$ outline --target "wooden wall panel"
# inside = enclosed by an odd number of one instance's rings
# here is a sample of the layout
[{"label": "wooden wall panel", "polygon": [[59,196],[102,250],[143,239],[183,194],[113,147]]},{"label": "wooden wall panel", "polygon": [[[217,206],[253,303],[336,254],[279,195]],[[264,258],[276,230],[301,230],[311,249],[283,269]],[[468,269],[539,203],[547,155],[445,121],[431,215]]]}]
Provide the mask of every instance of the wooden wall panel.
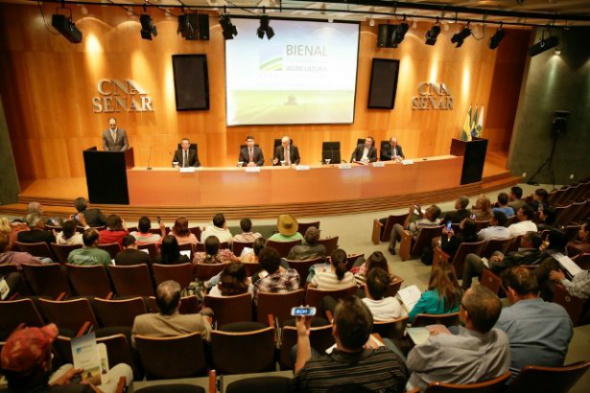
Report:
[{"label": "wooden wall panel", "polygon": [[[500,114],[515,110],[517,98],[507,102],[505,95],[513,95],[513,90],[500,90],[491,98],[496,70],[497,52],[487,49],[487,39],[494,29],[485,29],[486,37],[479,41],[470,38],[457,50],[450,42],[450,38],[461,26],[452,24],[447,32],[444,28],[435,47],[425,46],[423,38],[430,24],[420,23],[409,31],[400,49],[380,49],[376,47],[377,27],[361,24],[359,61],[354,125],[263,126],[229,127],[225,126],[225,91],[224,42],[215,16],[210,17],[210,41],[185,41],[176,33],[177,21],[156,10],[149,10],[160,34],[151,41],[141,40],[138,18],[117,7],[86,6],[90,14],[83,16],[79,7],[73,6],[74,20],[84,35],[83,44],[73,45],[57,34],[50,33],[44,25],[37,5],[0,4],[0,86],[20,179],[83,177],[82,149],[101,144],[100,136],[111,114],[94,114],[91,99],[97,95],[97,84],[100,79],[132,79],[145,89],[152,98],[155,112],[116,113],[121,128],[126,129],[134,147],[137,165],[169,166],[174,149],[180,138],[187,137],[199,144],[200,161],[207,166],[235,165],[239,146],[248,134],[254,135],[263,149],[268,164],[271,160],[273,139],[289,134],[299,147],[303,163],[316,164],[321,158],[321,141],[341,140],[342,157],[348,159],[359,137],[372,136],[378,141],[396,134],[408,157],[448,154],[451,138],[458,137],[469,104],[495,105]],[[205,53],[208,61],[211,110],[176,113],[171,55],[183,53]],[[367,110],[371,63],[374,57],[401,59],[395,110]],[[445,82],[454,97],[454,111],[412,111],[411,98],[417,95],[418,84],[424,81]],[[50,25],[55,6],[44,4],[45,15]],[[498,125],[493,132],[499,137],[507,132],[507,125]],[[525,56],[515,51],[506,51],[511,56]],[[505,39],[500,47],[514,45]]]}]

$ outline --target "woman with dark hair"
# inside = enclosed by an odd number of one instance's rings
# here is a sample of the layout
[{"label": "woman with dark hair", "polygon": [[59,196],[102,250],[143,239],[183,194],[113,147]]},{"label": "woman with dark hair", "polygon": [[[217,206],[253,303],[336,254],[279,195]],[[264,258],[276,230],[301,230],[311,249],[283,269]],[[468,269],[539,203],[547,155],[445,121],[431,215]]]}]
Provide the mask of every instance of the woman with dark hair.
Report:
[{"label": "woman with dark hair", "polygon": [[107,219],[106,229],[99,231],[99,244],[105,244],[118,243],[121,247],[123,238],[128,235],[128,231],[126,229],[123,221],[120,216],[116,215],[110,215]]},{"label": "woman with dark hair", "polygon": [[247,247],[243,250],[241,255],[239,258],[241,262],[246,263],[258,263],[258,260],[260,252],[266,245],[266,239],[262,237],[255,239],[252,248]]},{"label": "woman with dark hair", "polygon": [[428,314],[441,314],[457,312],[459,309],[462,293],[462,291],[459,285],[452,266],[447,262],[441,262],[433,267],[428,286],[428,290],[422,294],[420,298],[409,314],[409,321],[412,322],[416,315],[425,313]]},{"label": "woman with dark hair", "polygon": [[536,211],[545,210],[548,206],[549,208],[548,198],[549,194],[546,190],[542,188],[537,188],[532,195],[532,200],[530,204],[534,209]]},{"label": "woman with dark hair", "polygon": [[56,236],[56,244],[61,245],[83,245],[82,233],[76,233],[76,222],[73,220],[68,220],[63,223],[62,228],[62,232],[59,232]]},{"label": "woman with dark hair", "polygon": [[351,287],[357,285],[353,274],[347,270],[347,255],[345,251],[340,248],[332,252],[329,268],[324,271],[316,272],[310,284],[313,287],[322,290],[327,290],[329,291],[342,289]]},{"label": "woman with dark hair", "polygon": [[194,254],[193,260],[193,264],[202,263],[209,264],[213,264],[228,263],[232,261],[238,261],[239,259],[228,249],[220,249],[220,243],[219,239],[215,236],[208,236],[205,241],[205,252],[198,252]]},{"label": "woman with dark hair", "polygon": [[373,269],[380,268],[387,272],[391,277],[392,275],[389,269],[388,263],[386,258],[383,253],[379,251],[374,251],[369,257],[358,269],[355,278],[358,285],[364,285],[369,272]]},{"label": "woman with dark hair", "polygon": [[231,296],[243,294],[248,292],[252,295],[253,291],[253,287],[247,275],[244,265],[238,261],[232,261],[221,273],[219,283],[211,289],[209,295],[221,297],[224,296]]},{"label": "woman with dark hair", "polygon": [[468,218],[466,218],[461,221],[459,226],[460,232],[456,235],[453,230],[447,231],[446,226],[443,227],[443,235],[441,238],[441,247],[444,252],[449,255],[449,262],[453,258],[461,243],[466,242],[475,242],[479,241],[477,234],[476,225],[474,221]]},{"label": "woman with dark hair", "polygon": [[178,217],[175,222],[170,235],[174,236],[177,240],[179,245],[183,245],[189,243],[195,246],[197,245],[198,241],[195,235],[190,232],[189,227],[188,219],[185,217]]},{"label": "woman with dark hair", "polygon": [[558,225],[556,221],[557,216],[557,212],[555,208],[549,206],[539,211],[539,219],[542,221],[536,225],[539,231],[554,229],[558,228]]},{"label": "woman with dark hair", "polygon": [[151,226],[151,222],[150,218],[146,216],[142,216],[138,222],[138,230],[130,233],[136,240],[138,245],[153,244],[159,244],[166,235],[165,224],[160,220],[159,227],[161,234],[152,233],[150,232]]},{"label": "woman with dark hair", "polygon": [[169,235],[163,238],[161,245],[161,250],[160,254],[156,257],[156,263],[161,264],[170,265],[186,263],[190,262],[190,258],[187,256],[180,253],[178,242],[174,236]]}]

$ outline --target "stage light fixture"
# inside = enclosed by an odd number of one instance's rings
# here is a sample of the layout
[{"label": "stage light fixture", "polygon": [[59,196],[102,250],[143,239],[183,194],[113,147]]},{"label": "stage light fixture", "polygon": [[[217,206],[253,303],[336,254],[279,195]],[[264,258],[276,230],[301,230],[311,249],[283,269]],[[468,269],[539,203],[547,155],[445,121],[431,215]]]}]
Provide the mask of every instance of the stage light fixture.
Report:
[{"label": "stage light fixture", "polygon": [[550,36],[545,39],[544,36],[544,32],[543,32],[541,40],[537,43],[528,48],[528,52],[531,57],[535,56],[555,47],[559,44],[559,37],[555,36]]},{"label": "stage light fixture", "polygon": [[72,20],[71,15],[69,19],[66,15],[56,14],[52,16],[52,26],[57,30],[68,40],[73,43],[81,43],[83,36],[81,31],[76,28],[75,24]]},{"label": "stage light fixture", "polygon": [[141,30],[141,35],[142,39],[151,40],[152,40],[152,36],[157,36],[157,29],[154,25],[150,15],[148,14],[141,14],[140,16]]},{"label": "stage light fixture", "polygon": [[269,40],[275,35],[274,31],[272,27],[270,27],[270,19],[268,15],[264,14],[263,13],[260,17],[260,26],[257,30],[257,34],[260,39],[263,39],[265,34]]},{"label": "stage light fixture", "polygon": [[393,31],[391,39],[392,47],[396,48],[404,39],[406,34],[409,29],[409,24],[404,21],[403,21],[393,29]]},{"label": "stage light fixture", "polygon": [[187,40],[198,40],[198,27],[197,14],[191,13],[185,13],[187,14],[182,14],[178,16],[178,28],[177,33],[181,34],[181,36]]},{"label": "stage light fixture", "polygon": [[436,24],[432,26],[430,30],[426,32],[425,39],[425,43],[428,45],[433,46],[436,44],[437,38],[441,31],[441,27],[440,26]]},{"label": "stage light fixture", "polygon": [[219,22],[222,28],[222,32],[225,40],[233,39],[234,37],[238,35],[237,29],[231,22],[230,15],[226,13],[219,15]]},{"label": "stage light fixture", "polygon": [[505,35],[505,31],[504,31],[501,26],[496,32],[490,39],[488,45],[489,49],[493,50],[498,48],[499,45],[501,41],[504,37]]},{"label": "stage light fixture", "polygon": [[469,25],[468,23],[461,31],[457,33],[452,36],[451,41],[452,43],[456,44],[456,48],[458,48],[462,46],[464,42],[464,40],[470,36],[471,34],[471,28],[470,30]]}]

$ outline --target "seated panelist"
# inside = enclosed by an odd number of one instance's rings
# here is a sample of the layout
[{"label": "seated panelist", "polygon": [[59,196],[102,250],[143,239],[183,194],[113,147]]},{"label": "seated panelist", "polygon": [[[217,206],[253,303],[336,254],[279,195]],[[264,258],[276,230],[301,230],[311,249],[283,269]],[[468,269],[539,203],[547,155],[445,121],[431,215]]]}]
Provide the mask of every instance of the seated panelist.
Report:
[{"label": "seated panelist", "polygon": [[174,157],[172,161],[174,165],[174,163],[178,163],[179,166],[183,168],[190,167],[200,167],[197,150],[190,149],[190,140],[187,138],[183,138],[180,144],[181,148],[176,151]]},{"label": "seated panelist", "polygon": [[240,151],[238,162],[243,163],[242,165],[245,165],[250,167],[257,166],[263,166],[265,161],[264,156],[260,147],[255,145],[255,140],[253,136],[246,136],[246,146],[242,147]]},{"label": "seated panelist", "polygon": [[365,137],[365,144],[359,144],[356,148],[351,157],[351,162],[368,163],[377,161],[377,153],[376,149],[374,145],[374,139],[371,137]]},{"label": "seated panelist", "polygon": [[404,154],[401,146],[397,142],[397,137],[391,137],[389,143],[381,152],[381,161],[397,160],[398,161],[405,159],[405,155]]},{"label": "seated panelist", "polygon": [[281,146],[277,146],[275,150],[273,161],[273,166],[283,165],[283,161],[285,165],[293,165],[291,164],[300,165],[300,158],[297,146],[291,145],[291,140],[288,136],[284,136],[281,141]]}]

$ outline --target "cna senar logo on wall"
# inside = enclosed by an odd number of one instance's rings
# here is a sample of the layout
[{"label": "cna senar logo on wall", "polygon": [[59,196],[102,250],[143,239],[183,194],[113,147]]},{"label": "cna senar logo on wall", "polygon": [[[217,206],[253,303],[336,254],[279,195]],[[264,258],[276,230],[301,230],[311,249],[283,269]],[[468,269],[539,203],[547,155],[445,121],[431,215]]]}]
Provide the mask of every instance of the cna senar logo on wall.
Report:
[{"label": "cna senar logo on wall", "polygon": [[453,103],[454,99],[448,88],[444,83],[423,82],[418,85],[418,93],[419,95],[412,98],[412,110],[453,110]]},{"label": "cna senar logo on wall", "polygon": [[101,79],[97,85],[98,97],[93,97],[92,102],[94,113],[142,112],[153,111],[152,98],[147,94],[145,90],[132,80],[128,79],[122,81],[114,79]]}]

